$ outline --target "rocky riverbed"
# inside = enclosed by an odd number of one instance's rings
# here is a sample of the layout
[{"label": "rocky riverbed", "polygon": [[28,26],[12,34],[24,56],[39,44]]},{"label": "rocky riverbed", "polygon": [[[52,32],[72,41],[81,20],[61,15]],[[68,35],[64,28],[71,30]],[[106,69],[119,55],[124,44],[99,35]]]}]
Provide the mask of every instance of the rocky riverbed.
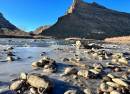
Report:
[{"label": "rocky riverbed", "polygon": [[[93,49],[87,49],[83,47],[76,48],[74,44],[76,43],[74,42],[59,40],[52,40],[50,39],[46,40],[20,39],[1,39],[0,42],[0,94],[16,94],[17,90],[13,91],[9,89],[9,87],[13,82],[21,80],[19,77],[21,73],[26,73],[29,75],[40,75],[42,76],[37,76],[42,78],[43,75],[48,77],[48,79],[52,81],[53,86],[51,90],[51,93],[42,93],[45,94],[111,94],[109,93],[112,92],[121,92],[119,93],[111,93],[112,94],[125,94],[127,93],[122,93],[122,90],[118,91],[116,87],[108,86],[113,88],[109,92],[106,90],[102,90],[102,83],[108,83],[103,81],[108,74],[110,74],[121,80],[126,84],[127,84],[126,87],[121,85],[119,85],[119,89],[123,87],[126,91],[130,93],[127,89],[127,87],[128,89],[130,84],[129,80],[129,72],[130,74],[129,66],[130,52],[130,48],[128,44],[126,45],[115,44],[111,44],[100,42],[93,43],[89,42],[89,46]],[[31,85],[27,85],[28,89],[19,94],[41,94],[39,93],[33,93],[29,91],[33,89],[32,88],[36,89],[35,85],[32,84],[32,82],[28,81],[29,77],[25,82],[30,84]],[[46,67],[43,62],[45,58],[45,57],[55,61],[55,65],[50,64],[46,63]],[[48,71],[48,70],[51,66],[52,69],[52,65],[54,67],[55,71]],[[128,74],[126,79],[124,80],[123,76],[126,72]],[[115,78],[111,78],[112,81],[107,81],[109,82],[113,82],[115,86],[115,83],[113,80]],[[100,44],[101,48],[96,46],[93,46],[92,44],[96,45]],[[114,64],[115,56],[117,61]],[[38,62],[40,62],[40,67],[38,63]],[[12,58],[14,59],[10,59],[10,57]],[[33,63],[35,63],[35,67]],[[49,68],[48,67],[47,65],[49,65]],[[42,67],[41,65],[42,62]]]}]

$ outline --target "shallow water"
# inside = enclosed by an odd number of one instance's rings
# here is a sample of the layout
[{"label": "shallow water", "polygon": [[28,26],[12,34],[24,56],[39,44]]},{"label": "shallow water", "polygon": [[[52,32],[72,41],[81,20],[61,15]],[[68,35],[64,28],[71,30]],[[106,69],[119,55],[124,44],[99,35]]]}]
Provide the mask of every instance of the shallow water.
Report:
[{"label": "shallow water", "polygon": [[[64,94],[65,91],[69,89],[73,89],[81,90],[81,88],[79,89],[79,87],[75,85],[73,81],[69,83],[65,82],[64,78],[61,77],[61,74],[63,74],[64,68],[70,65],[69,63],[63,63],[63,59],[66,58],[73,58],[75,54],[76,54],[85,59],[81,62],[84,63],[88,64],[86,65],[91,65],[94,63],[102,63],[104,66],[106,62],[110,62],[110,60],[101,61],[97,60],[94,60],[88,57],[88,56],[83,52],[87,50],[85,49],[76,50],[75,47],[72,46],[73,42],[66,41],[60,40],[50,40],[52,39],[42,40],[24,39],[0,39],[0,93],[3,91],[8,90],[7,86],[10,84],[10,80],[17,78],[21,72],[34,73],[41,73],[47,75],[52,79],[55,86],[54,85],[53,93],[51,94]],[[52,74],[48,74],[44,73],[42,69],[33,69],[31,66],[32,62],[33,62],[37,61],[43,57],[44,56],[49,56],[51,58],[55,60],[57,65],[57,72]],[[125,45],[117,45],[107,44],[103,44],[105,50],[112,52],[126,52],[130,53],[129,46]],[[21,58],[22,59],[11,62],[2,62],[6,59],[6,55],[3,49],[6,49],[11,46],[15,47],[14,48],[13,51],[16,56]],[[99,79],[91,79],[87,80],[83,79],[82,81],[93,90],[95,90],[99,84]],[[4,94],[14,94],[10,92],[5,92],[1,94]],[[43,52],[47,53],[42,55],[41,57],[42,52]],[[106,70],[106,72],[109,72],[111,70]],[[70,79],[73,77],[67,77]],[[97,91],[92,91],[95,92]]]},{"label": "shallow water", "polygon": [[[12,62],[0,62],[0,81],[10,81],[8,80],[17,74],[21,72],[28,72],[32,71],[31,64],[33,62],[38,60],[43,57],[39,55],[43,52],[46,52],[46,55],[49,56],[53,57],[54,53],[53,52],[54,49],[60,46],[60,45],[57,44],[59,43],[53,40],[48,41],[50,40],[37,40],[38,42],[34,42],[34,40],[24,40],[24,43],[26,45],[22,45],[22,48],[21,46],[20,48],[21,44],[19,46],[20,41],[22,41],[23,43],[23,40],[17,40],[13,39],[12,41],[15,41],[16,45],[13,43],[9,43],[8,44],[9,38],[7,41],[6,39],[5,45],[2,44],[1,47],[5,48],[9,46],[11,45],[10,44],[12,45],[11,46],[16,46],[13,50],[13,51],[16,56],[21,58],[21,60]],[[38,44],[39,41],[39,46],[34,44]],[[1,41],[5,40],[3,39],[1,40],[0,41]],[[27,45],[26,44],[27,42],[29,44]],[[27,47],[23,47],[25,46],[29,46]],[[6,45],[8,45],[8,46],[4,46]],[[19,43],[16,42],[18,41]]]},{"label": "shallow water", "polygon": [[[2,90],[6,89],[10,82],[10,80],[17,78],[18,76],[21,72],[32,73],[42,73],[42,70],[35,70],[31,67],[31,63],[37,61],[43,57],[44,56],[49,56],[49,57],[54,59],[58,62],[62,62],[59,59],[58,53],[56,53],[54,49],[59,48],[59,47],[64,49],[65,48],[70,47],[67,42],[65,42],[61,40],[57,41],[58,40],[42,40],[24,39],[0,39],[0,51],[1,55],[0,66],[0,93],[2,88]],[[14,47],[13,51],[16,57],[20,57],[22,59],[11,62],[3,62],[6,58],[6,56],[4,52],[3,53],[3,49],[6,49],[11,46],[12,48],[12,46]],[[58,77],[58,73],[55,75],[56,74],[50,76],[56,78]],[[46,52],[47,53],[42,56],[41,55],[42,52]],[[61,68],[65,65],[60,64],[60,68],[63,69]],[[7,94],[9,93],[5,93],[3,94]],[[67,43],[67,45],[65,44]]]}]

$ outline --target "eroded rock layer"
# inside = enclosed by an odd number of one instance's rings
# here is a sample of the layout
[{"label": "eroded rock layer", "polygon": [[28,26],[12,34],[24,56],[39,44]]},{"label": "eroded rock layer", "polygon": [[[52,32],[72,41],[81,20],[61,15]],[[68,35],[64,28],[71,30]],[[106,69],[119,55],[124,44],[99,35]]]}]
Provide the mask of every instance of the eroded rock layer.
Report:
[{"label": "eroded rock layer", "polygon": [[44,30],[41,34],[42,35],[52,36],[58,38],[76,37],[86,38],[95,39],[103,39],[109,37],[121,36],[130,35],[130,14],[122,12],[120,12],[109,9],[94,2],[95,3],[87,3],[81,0],[74,0],[73,3],[67,11],[67,13],[63,16],[58,18],[58,21],[52,26],[48,29]]}]

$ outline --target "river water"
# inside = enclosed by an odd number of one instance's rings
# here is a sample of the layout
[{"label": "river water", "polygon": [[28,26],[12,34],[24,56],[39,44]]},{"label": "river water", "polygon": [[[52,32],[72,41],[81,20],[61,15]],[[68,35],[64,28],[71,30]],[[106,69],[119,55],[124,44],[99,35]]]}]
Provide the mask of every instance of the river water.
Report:
[{"label": "river water", "polygon": [[[3,87],[7,87],[11,79],[17,78],[20,73],[22,72],[33,73],[37,72],[41,73],[43,71],[36,71],[31,67],[31,63],[37,61],[43,57],[44,56],[48,56],[55,59],[56,61],[56,56],[54,50],[55,49],[59,48],[64,48],[68,47],[70,43],[62,40],[45,39],[15,39],[3,38],[1,39],[0,40],[0,92],[1,92]],[[19,57],[22,59],[11,62],[7,62],[5,61],[6,57],[6,53],[2,50],[8,49],[6,48],[13,47],[15,48],[11,51],[14,53],[15,57]],[[42,56],[40,55],[43,54]]]},{"label": "river water", "polygon": [[[100,61],[87,58],[89,57],[83,52],[87,50],[85,49],[76,50],[74,46],[71,44],[74,44],[74,42],[72,41],[56,40],[52,39],[18,39],[2,38],[0,40],[0,94],[13,94],[15,93],[7,92],[1,93],[2,92],[7,90],[11,80],[17,78],[21,72],[32,73],[40,73],[44,74],[43,70],[41,69],[36,70],[31,67],[32,62],[33,62],[37,61],[45,56],[48,56],[56,61],[58,71],[55,73],[47,75],[48,77],[52,78],[55,85],[54,90],[52,94],[64,94],[65,91],[72,88],[80,88],[73,85],[75,83],[71,83],[69,84],[64,82],[64,79],[62,79],[61,75],[63,72],[65,67],[69,66],[69,64],[64,63],[63,60],[65,58],[73,58],[75,54],[79,53],[79,56],[84,59],[82,63],[90,64],[99,63],[97,62],[104,64],[108,62],[110,62],[110,60],[102,61]],[[104,44],[101,46],[105,47],[101,50],[105,50],[104,49],[111,52],[117,52],[130,53],[129,46],[130,45],[124,45],[108,44]],[[12,51],[16,58],[19,57],[22,59],[18,60],[11,62],[5,62],[7,53],[3,50],[10,48],[8,47],[12,47],[14,48]],[[93,90],[95,90],[97,87],[100,81],[90,79],[89,81],[85,80],[92,89]],[[128,57],[130,58],[130,54]],[[70,78],[67,79],[71,79],[71,76]]]}]

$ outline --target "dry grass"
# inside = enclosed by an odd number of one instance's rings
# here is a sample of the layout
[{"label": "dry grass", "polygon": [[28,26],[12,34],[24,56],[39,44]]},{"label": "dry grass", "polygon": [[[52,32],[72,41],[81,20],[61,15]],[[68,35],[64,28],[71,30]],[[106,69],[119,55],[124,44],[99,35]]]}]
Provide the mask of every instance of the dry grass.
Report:
[{"label": "dry grass", "polygon": [[126,44],[130,43],[130,36],[121,36],[123,37],[119,37],[107,38],[106,37],[105,42],[117,43],[121,43]]}]

